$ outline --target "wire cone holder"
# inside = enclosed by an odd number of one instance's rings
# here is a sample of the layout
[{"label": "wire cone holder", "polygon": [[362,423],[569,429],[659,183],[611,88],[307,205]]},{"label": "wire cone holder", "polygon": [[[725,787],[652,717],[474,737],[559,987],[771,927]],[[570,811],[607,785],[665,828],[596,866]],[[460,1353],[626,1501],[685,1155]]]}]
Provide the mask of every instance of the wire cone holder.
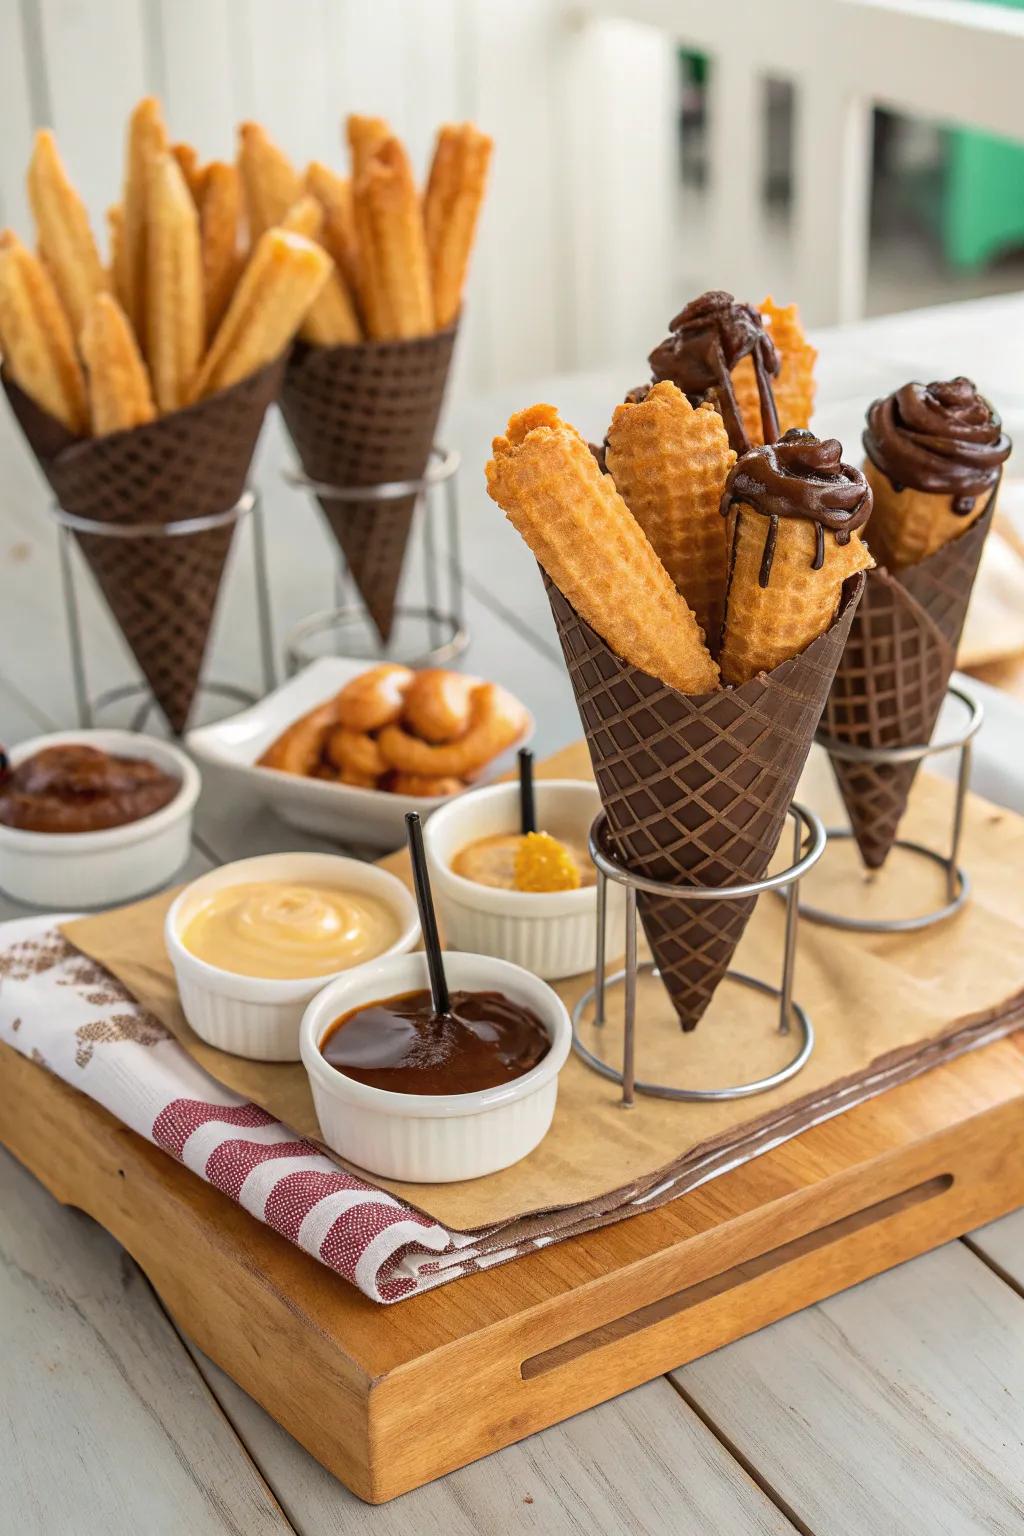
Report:
[{"label": "wire cone holder", "polygon": [[[862,575],[846,582],[839,612],[829,630],[798,656],[740,686],[702,695],[683,695],[617,657],[545,576],[549,599],[582,720],[608,826],[610,851],[626,870],[648,881],[704,888],[751,885],[762,880],[777,846],[863,587]],[[727,968],[753,908],[757,893],[691,904],[641,887],[637,898],[640,916],[659,972],[684,1029],[696,1026]]]},{"label": "wire cone holder", "polygon": [[361,343],[330,348],[296,347],[286,372],[279,404],[307,480],[325,489],[317,498],[381,641],[390,639],[418,490],[386,498],[349,499],[348,488],[373,489],[423,480],[434,443],[457,331],[453,326],[434,335],[398,341]]},{"label": "wire cone holder", "polygon": [[11,406],[54,492],[64,525],[70,528],[156,700],[176,735],[184,730],[200,680],[223,575],[252,458],[267,408],[278,393],[284,365],[283,357],[238,384],[197,404],[133,429],[93,439],[76,439],[5,377],[3,381]]},{"label": "wire cone holder", "polygon": [[893,846],[921,760],[925,757],[954,670],[957,648],[982,550],[994,513],[998,484],[980,517],[960,536],[917,564],[892,572],[878,568],[871,570],[823,713],[820,740],[827,750],[861,855],[867,868],[880,869]]}]

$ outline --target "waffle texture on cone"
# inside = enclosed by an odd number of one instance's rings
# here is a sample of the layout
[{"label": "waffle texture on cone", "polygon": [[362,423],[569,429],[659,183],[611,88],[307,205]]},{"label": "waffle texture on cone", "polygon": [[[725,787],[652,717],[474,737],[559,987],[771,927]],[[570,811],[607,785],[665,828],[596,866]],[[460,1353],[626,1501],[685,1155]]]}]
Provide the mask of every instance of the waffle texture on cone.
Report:
[{"label": "waffle texture on cone", "polygon": [[[166,524],[217,514],[230,508],[241,498],[266,409],[278,393],[283,367],[282,358],[239,383],[195,405],[133,429],[93,439],[74,439],[5,377],[4,386],[16,416],[62,508],[78,517],[111,525]],[[225,564],[236,525],[229,524],[215,529],[169,537],[120,538],[76,532],[76,538],[110,608],[173,731],[183,732],[200,679]]]},{"label": "waffle texture on cone", "polygon": [[[773,855],[865,582],[859,573],[846,583],[838,616],[805,652],[737,687],[699,695],[683,695],[617,657],[545,577],[549,599],[583,724],[614,850],[629,868],[651,879],[703,885],[740,884],[762,878]],[[684,1030],[697,1025],[729,963],[757,898],[691,904],[641,893],[637,902],[647,938]]]},{"label": "waffle texture on cone", "polygon": [[[855,615],[822,719],[822,731],[844,743],[873,748],[910,746],[930,741],[955,666],[956,652],[984,543],[994,514],[998,484],[981,516],[960,536],[917,564],[891,573],[882,568],[868,571],[865,593]],[[861,855],[867,868],[880,868],[891,851],[920,762],[872,765],[851,763],[832,755],[831,762]]]},{"label": "waffle texture on cone", "polygon": [[[427,466],[444,397],[456,333],[454,326],[435,334],[408,340],[361,343],[329,348],[297,347],[286,371],[280,407],[305,474],[312,480],[340,488],[421,478]],[[375,627],[385,642],[389,637],[417,497],[410,496],[386,502],[356,502],[320,497],[321,506]]]}]

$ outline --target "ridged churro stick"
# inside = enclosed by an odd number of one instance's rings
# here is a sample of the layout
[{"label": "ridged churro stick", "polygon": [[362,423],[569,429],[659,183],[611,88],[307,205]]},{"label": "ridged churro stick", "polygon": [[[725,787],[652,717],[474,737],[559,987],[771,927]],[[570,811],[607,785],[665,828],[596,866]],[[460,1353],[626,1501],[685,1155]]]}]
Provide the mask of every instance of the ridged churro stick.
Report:
[{"label": "ridged churro stick", "polygon": [[84,378],[77,358],[70,324],[52,279],[38,258],[25,248],[10,230],[0,232],[0,345],[6,370],[23,391],[75,434],[87,431],[88,416]]},{"label": "ridged churro stick", "polygon": [[225,388],[260,369],[284,351],[330,272],[330,259],[320,247],[302,237],[274,227],[261,236],[237,286],[225,316],[193,387],[192,399],[200,399]]},{"label": "ridged churro stick", "polygon": [[324,218],[322,241],[342,275],[352,295],[358,293],[358,250],[351,180],[337,174],[322,162],[314,161],[307,167],[305,175],[306,188],[319,202],[323,210]]},{"label": "ridged churro stick", "polygon": [[171,146],[170,151],[179,165],[189,190],[197,206],[199,206],[205,178],[205,168],[201,166],[198,153],[194,146],[186,142],[178,142]]},{"label": "ridged churro stick", "polygon": [[811,432],[792,428],[776,444],[751,450],[737,461],[727,483],[722,506],[729,512],[731,541],[728,583],[720,660],[723,681],[737,686],[799,654],[829,628],[837,612],[845,579],[875,564],[859,532],[871,513],[872,495],[862,472],[841,462],[842,447],[836,439],[819,441]]},{"label": "ridged churro stick", "polygon": [[81,332],[80,345],[87,372],[92,431],[97,436],[129,429],[153,420],[156,413],[148,376],[131,327],[120,306],[110,293],[102,293],[94,297]]},{"label": "ridged churro stick", "polygon": [[374,156],[387,140],[393,137],[393,131],[385,118],[351,114],[346,118],[346,135],[350,151],[353,182],[365,172]]},{"label": "ridged churro stick", "polygon": [[487,467],[488,491],[526,541],[545,571],[580,615],[622,659],[684,693],[705,693],[719,687],[718,669],[706,647],[697,621],[608,475],[602,474],[584,439],[561,420],[552,406],[539,405],[510,418],[506,436],[494,439],[494,456]]},{"label": "ridged churro stick", "polygon": [[59,155],[53,134],[48,130],[39,130],[36,137],[27,177],[28,193],[37,230],[38,252],[48,269],[71,322],[73,333],[78,334],[93,296],[108,287],[108,281],[83,203],[68,175]]},{"label": "ridged churro stick", "polygon": [[116,296],[124,292],[124,271],[126,255],[124,233],[124,213],[122,204],[116,203],[108,208],[106,214],[109,258],[107,268],[109,290]]},{"label": "ridged churro stick", "polygon": [[151,96],[139,101],[129,120],[123,200],[123,260],[116,276],[120,278],[117,296],[134,330],[143,352],[147,352],[146,324],[147,310],[146,288],[147,266],[148,191],[151,171],[156,161],[167,150],[167,137],[159,102]]},{"label": "ridged churro stick", "polygon": [[215,160],[206,166],[199,198],[200,233],[204,291],[204,313],[207,338],[212,337],[225,312],[240,272],[241,258],[238,248],[238,235],[242,196],[239,172],[235,165]]},{"label": "ridged churro stick", "polygon": [[459,125],[444,125],[439,132],[425,196],[423,209],[436,324],[439,329],[448,326],[458,313],[480,208],[483,200],[493,141],[469,123]]},{"label": "ridged churro stick", "polygon": [[186,403],[205,348],[205,330],[203,308],[203,277],[198,214],[178,162],[169,154],[158,158],[151,170],[147,240],[147,350],[156,401],[161,412],[172,412]]},{"label": "ridged churro stick", "polygon": [[653,386],[642,400],[617,406],[607,437],[606,462],[617,488],[677,587],[694,611],[710,648],[717,648],[725,597],[728,532],[720,508],[725,482],[736,456],[730,446],[722,418],[709,402],[694,409],[676,385],[666,380]]},{"label": "ridged churro stick", "polygon": [[434,326],[425,237],[419,201],[409,161],[400,142],[392,137],[381,146],[354,187],[360,246],[364,312],[369,333],[379,339],[409,338],[430,333]]},{"label": "ridged churro stick", "polygon": [[280,223],[290,209],[303,194],[302,182],[289,159],[270,137],[259,123],[249,121],[240,125],[238,132],[238,165],[244,189],[251,237],[254,242],[269,228]]},{"label": "ridged churro stick", "polygon": [[[309,309],[299,331],[301,338],[313,345],[332,346],[354,343],[360,339],[361,332],[354,306],[336,266],[332,261],[332,269],[320,292]],[[279,226],[323,245],[324,214],[320,203],[310,194],[305,194],[290,210]]]}]

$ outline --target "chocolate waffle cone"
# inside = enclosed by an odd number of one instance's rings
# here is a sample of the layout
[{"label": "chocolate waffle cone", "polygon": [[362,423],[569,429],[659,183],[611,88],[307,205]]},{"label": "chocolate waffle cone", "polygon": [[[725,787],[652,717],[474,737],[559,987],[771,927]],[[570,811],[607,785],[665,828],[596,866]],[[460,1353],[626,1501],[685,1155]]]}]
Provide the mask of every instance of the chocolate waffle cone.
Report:
[{"label": "chocolate waffle cone", "polygon": [[[745,883],[762,878],[773,855],[861,594],[865,577],[859,573],[846,582],[840,609],[831,626],[799,655],[737,687],[699,695],[682,694],[616,656],[545,576],[551,607],[581,716],[614,850],[630,870],[652,879],[713,886]],[[757,898],[692,903],[640,894],[637,901],[646,936],[684,1030],[696,1026],[731,960]]]},{"label": "chocolate waffle cone", "polygon": [[[822,717],[823,732],[844,743],[871,748],[900,747],[929,742],[945,697],[982,550],[994,514],[998,483],[980,515],[962,534],[916,564],[892,571],[880,568],[867,572],[867,583]],[[831,763],[863,861],[869,869],[881,868],[892,847],[921,761],[894,765],[853,763],[832,755]]]},{"label": "chocolate waffle cone", "polygon": [[[5,376],[3,382],[10,404],[61,508],[79,517],[111,525],[166,524],[215,515],[232,508],[242,495],[266,409],[278,393],[284,362],[281,358],[241,382],[191,406],[132,429],[91,439],[76,439]],[[199,682],[235,523],[172,537],[123,538],[76,532],[77,541],[125,638],[172,729],[179,734],[184,730]]]},{"label": "chocolate waffle cone", "polygon": [[[329,348],[297,347],[286,371],[280,406],[306,476],[327,486],[349,487],[419,479],[426,470],[443,400],[456,333],[454,326],[435,334],[398,341],[372,341]],[[412,495],[385,502],[344,501],[326,496],[317,498],[382,641],[390,638],[407,543],[417,499]]]}]

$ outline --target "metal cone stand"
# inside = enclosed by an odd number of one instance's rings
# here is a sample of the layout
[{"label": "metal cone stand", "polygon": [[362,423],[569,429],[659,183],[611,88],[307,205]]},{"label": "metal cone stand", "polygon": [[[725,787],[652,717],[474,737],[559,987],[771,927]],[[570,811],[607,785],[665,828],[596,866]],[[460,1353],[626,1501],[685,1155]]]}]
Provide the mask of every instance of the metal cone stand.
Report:
[{"label": "metal cone stand", "polygon": [[[960,686],[951,684],[946,692],[965,706],[969,718],[959,734],[939,742],[895,748],[867,748],[842,742],[819,730],[815,739],[831,756],[846,762],[875,766],[886,765],[897,766],[954,750],[959,750],[958,767],[949,853],[945,855],[920,843],[897,838],[892,846],[939,865],[946,874],[946,901],[928,913],[908,918],[862,919],[804,903],[800,907],[800,914],[812,921],[847,930],[870,933],[898,933],[924,929],[951,917],[966,903],[971,889],[969,875],[958,863],[966,795],[970,781],[973,739],[983,722],[983,706],[975,696]],[[852,830],[828,828],[828,840],[850,840],[854,835]]]},{"label": "metal cone stand", "polygon": [[[717,886],[681,885],[647,879],[628,871],[609,850],[606,814],[602,811],[592,825],[588,849],[598,872],[595,968],[595,983],[579,1000],[572,1012],[573,1048],[583,1061],[599,1074],[622,1085],[622,1105],[631,1107],[637,1094],[682,1101],[716,1101],[742,1098],[772,1089],[794,1077],[808,1061],[814,1046],[814,1030],[808,1014],[792,996],[799,908],[799,881],[820,859],[826,847],[826,832],[818,816],[794,801],[788,811],[794,822],[793,861],[785,870],[744,885]],[[778,1034],[789,1034],[792,1020],[797,1023],[800,1039],[798,1052],[787,1065],[767,1076],[741,1084],[709,1089],[680,1088],[637,1079],[635,1063],[637,977],[641,973],[658,974],[653,963],[637,963],[637,891],[685,902],[711,902],[757,896],[769,890],[784,893],[786,916],[781,986],[777,988],[743,972],[729,969],[723,978],[778,1000]],[[593,1028],[603,1028],[606,1020],[605,1003],[608,987],[625,984],[624,1046],[621,1071],[596,1055],[582,1043],[578,1031],[588,1005],[594,1004]],[[625,968],[606,977],[604,968],[608,879],[626,887]],[[805,833],[811,840],[806,852],[802,852]]]},{"label": "metal cone stand", "polygon": [[[462,458],[458,452],[434,444],[430,462],[422,478],[365,486],[333,486],[312,480],[299,471],[285,470],[286,483],[324,500],[346,503],[386,503],[416,494],[422,502],[422,558],[426,604],[422,606],[395,605],[395,618],[424,624],[428,648],[402,656],[389,644],[375,649],[375,659],[397,660],[416,667],[444,665],[466,651],[470,638],[464,618],[464,599],[456,475]],[[285,665],[290,676],[322,655],[309,643],[326,634],[337,634],[339,649],[343,649],[342,635],[364,626],[366,615],[361,603],[347,601],[348,577],[342,568],[337,576],[336,607],[312,614],[292,629],[285,641]],[[434,519],[440,499],[444,504],[448,547],[447,558],[436,547]],[[441,575],[447,564],[447,608],[441,608]]]},{"label": "metal cone stand", "polygon": [[[147,683],[125,684],[91,695],[88,688],[85,649],[73,555],[74,534],[133,541],[141,539],[172,539],[207,532],[248,519],[252,529],[252,552],[257,626],[265,693],[277,686],[264,523],[260,495],[255,489],[247,489],[233,506],[219,513],[165,523],[112,524],[71,514],[54,502],[48,510],[58,526],[61,573],[78,720],[81,728],[91,728],[106,709],[135,698],[141,701],[129,724],[132,730],[140,731],[158,703]],[[200,683],[196,694],[220,698],[246,706],[257,702],[260,695],[235,683],[211,680]]]}]

